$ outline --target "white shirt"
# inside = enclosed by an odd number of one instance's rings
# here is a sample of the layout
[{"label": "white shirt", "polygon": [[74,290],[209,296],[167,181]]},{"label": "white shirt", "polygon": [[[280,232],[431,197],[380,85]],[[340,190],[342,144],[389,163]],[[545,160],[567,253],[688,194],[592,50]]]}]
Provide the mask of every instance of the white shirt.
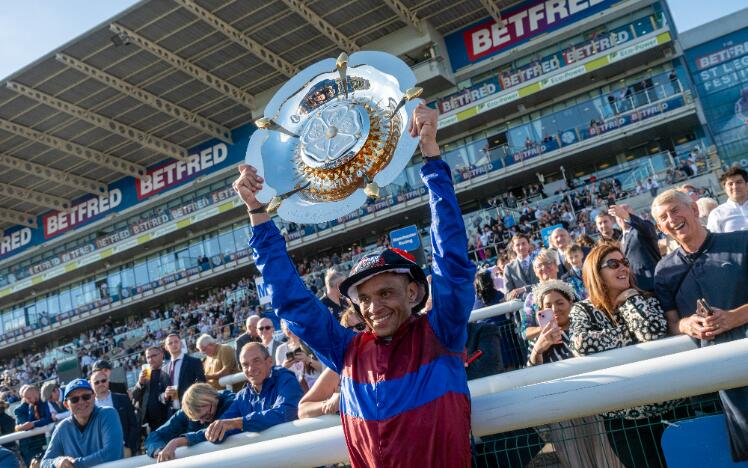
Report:
[{"label": "white shirt", "polygon": [[110,392],[112,391],[108,392],[107,397],[103,399],[99,399],[97,396],[95,399],[95,406],[100,407],[114,407],[113,404],[112,393]]},{"label": "white shirt", "polygon": [[[181,366],[183,362],[183,354],[176,357],[172,357],[172,360],[168,366],[166,366],[166,371],[171,375],[173,364],[173,380],[170,382],[173,387],[178,387],[179,378],[181,370]],[[171,405],[176,409],[180,408],[180,404],[178,400],[174,400]]]},{"label": "white shirt", "polygon": [[707,228],[712,232],[725,233],[744,230],[748,230],[748,200],[741,205],[729,200],[714,209],[709,215],[707,223]]}]

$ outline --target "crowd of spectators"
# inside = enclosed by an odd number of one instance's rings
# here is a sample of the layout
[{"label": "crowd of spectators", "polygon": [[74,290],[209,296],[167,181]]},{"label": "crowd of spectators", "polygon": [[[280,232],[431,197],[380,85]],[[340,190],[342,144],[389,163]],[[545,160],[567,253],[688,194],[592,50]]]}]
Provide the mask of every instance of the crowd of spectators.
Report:
[{"label": "crowd of spectators", "polygon": [[[45,352],[16,356],[4,363],[0,391],[0,420],[8,403],[19,402],[14,430],[26,430],[58,421],[58,426],[48,444],[40,438],[25,439],[17,448],[26,465],[45,452],[41,466],[76,466],[86,460],[100,462],[135,454],[143,447],[146,454],[161,461],[175,458],[175,449],[207,440],[217,443],[240,431],[260,431],[289,420],[339,412],[338,377],[282,322],[283,340],[275,332],[275,324],[262,313],[249,278],[238,282],[120,324],[110,321],[73,339],[61,349],[78,360],[83,378],[72,381],[62,390],[53,383],[40,389],[29,383],[58,380],[55,360],[43,364]],[[615,182],[606,197],[588,187],[572,190],[558,201],[538,208],[515,198],[518,223],[507,227],[504,218],[475,219],[467,226],[470,251],[481,267],[476,278],[476,308],[511,299],[523,300],[523,309],[512,318],[499,317],[470,327],[467,335],[477,335],[483,326],[501,329],[490,351],[468,341],[466,368],[483,363],[481,356],[497,356],[493,372],[557,361],[683,333],[709,341],[744,338],[748,299],[740,291],[748,253],[744,248],[732,277],[722,277],[732,292],[725,299],[706,289],[712,315],[688,303],[673,288],[672,271],[678,270],[686,283],[714,282],[688,270],[680,271],[680,253],[701,253],[703,245],[724,242],[748,246],[744,231],[748,229],[748,174],[733,168],[721,178],[729,200],[709,213],[699,212],[700,191],[689,185],[660,193],[650,209],[637,215],[616,201]],[[576,466],[584,460],[605,460],[608,466],[641,466],[642,460],[664,460],[658,437],[665,428],[664,420],[676,418],[676,402],[664,402],[532,430],[537,441],[552,441],[563,466]],[[368,329],[362,318],[336,294],[344,269],[365,251],[357,244],[338,255],[303,260],[295,266],[340,323],[360,333]],[[736,459],[747,456],[744,441],[748,431],[739,417],[748,404],[744,388],[720,393],[728,415],[733,453]],[[125,393],[110,391],[112,367],[138,374],[135,385]],[[247,380],[228,391],[218,380],[241,371]],[[593,434],[567,433],[585,425],[603,429]],[[713,233],[736,233],[718,239],[705,228],[707,220]],[[196,350],[205,357],[202,362],[188,354]],[[721,255],[719,245],[703,255]],[[238,346],[227,345],[242,332]],[[639,439],[637,451],[626,440]],[[103,432],[105,443],[90,434]],[[376,247],[388,247],[385,236]],[[598,442],[583,445],[591,436]],[[507,208],[507,196],[499,204]],[[661,242],[667,233],[671,242]]]}]

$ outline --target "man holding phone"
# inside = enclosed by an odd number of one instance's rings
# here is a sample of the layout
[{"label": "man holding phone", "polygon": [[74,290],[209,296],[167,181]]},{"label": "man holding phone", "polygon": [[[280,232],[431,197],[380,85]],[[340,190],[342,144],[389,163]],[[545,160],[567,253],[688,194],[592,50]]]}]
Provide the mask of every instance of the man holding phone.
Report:
[{"label": "man holding phone", "polygon": [[[698,340],[702,346],[731,341],[748,337],[748,252],[748,230],[729,233],[710,233],[699,221],[698,207],[687,194],[673,190],[668,190],[657,196],[652,205],[652,214],[660,230],[676,240],[680,246],[661,260],[655,271],[655,292],[666,314],[672,334],[686,334]],[[748,386],[720,392],[731,442],[733,460],[738,461],[748,460]]]}]

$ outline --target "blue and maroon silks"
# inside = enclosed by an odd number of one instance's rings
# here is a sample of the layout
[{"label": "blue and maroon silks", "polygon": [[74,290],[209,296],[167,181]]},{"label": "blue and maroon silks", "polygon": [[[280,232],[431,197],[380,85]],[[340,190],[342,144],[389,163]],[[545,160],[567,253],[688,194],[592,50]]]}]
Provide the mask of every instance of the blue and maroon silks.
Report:
[{"label": "blue and maroon silks", "polygon": [[467,258],[467,237],[447,164],[442,161],[430,161],[422,167],[421,176],[429,189],[432,218],[431,234],[434,263],[432,277],[432,311],[425,315],[414,316],[399,328],[392,338],[379,338],[372,333],[356,334],[337,323],[327,309],[304,285],[286,251],[283,237],[272,222],[255,226],[250,244],[254,251],[255,262],[272,292],[272,304],[278,316],[288,321],[290,329],[312,348],[318,357],[329,367],[341,375],[341,418],[353,467],[394,466],[471,467],[470,435],[470,401],[464,365],[464,348],[467,337],[467,324],[474,298],[473,281],[476,267]]}]

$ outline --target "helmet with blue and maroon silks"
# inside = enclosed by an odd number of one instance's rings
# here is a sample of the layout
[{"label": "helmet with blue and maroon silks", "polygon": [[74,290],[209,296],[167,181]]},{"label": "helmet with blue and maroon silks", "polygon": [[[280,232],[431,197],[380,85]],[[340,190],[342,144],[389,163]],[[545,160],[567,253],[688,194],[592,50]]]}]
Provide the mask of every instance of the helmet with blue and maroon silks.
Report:
[{"label": "helmet with blue and maroon silks", "polygon": [[428,299],[429,287],[425,273],[418,265],[412,255],[401,249],[390,248],[366,255],[360,259],[352,269],[347,279],[340,284],[340,293],[351,300],[355,307],[358,308],[358,302],[357,286],[374,276],[382,273],[389,272],[408,275],[410,279],[419,285],[419,295],[416,306],[412,310],[416,312],[421,310]]}]

